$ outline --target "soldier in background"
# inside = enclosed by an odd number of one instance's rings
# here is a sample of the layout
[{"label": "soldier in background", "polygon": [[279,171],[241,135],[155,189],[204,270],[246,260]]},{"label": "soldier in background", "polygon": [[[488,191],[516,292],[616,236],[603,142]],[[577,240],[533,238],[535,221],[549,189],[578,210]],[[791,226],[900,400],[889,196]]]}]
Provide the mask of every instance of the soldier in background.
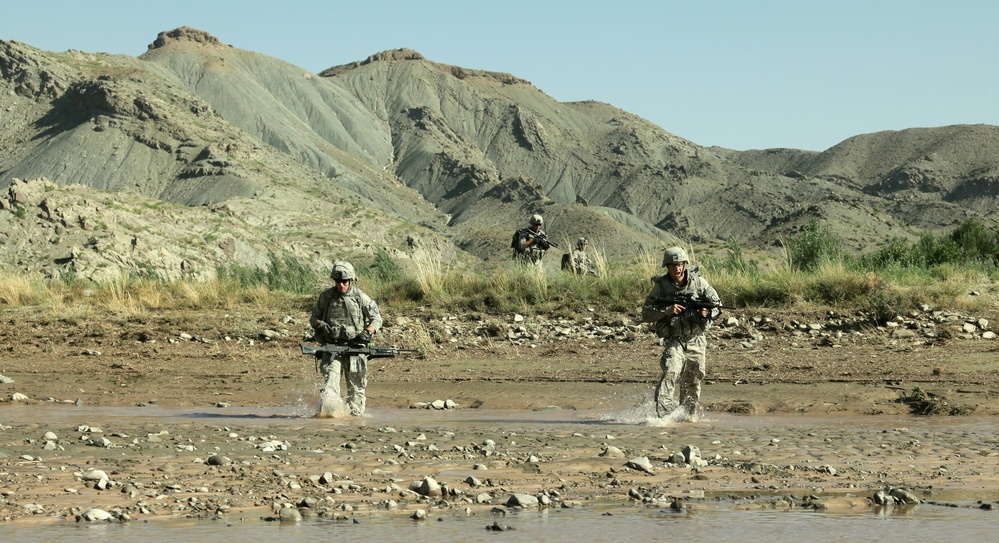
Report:
[{"label": "soldier in background", "polygon": [[519,262],[536,266],[541,269],[542,259],[546,251],[555,245],[548,240],[547,235],[542,228],[544,221],[540,214],[535,214],[530,217],[528,227],[520,229],[515,234],[511,245],[514,250],[514,259]]},{"label": "soldier in background", "polygon": [[562,268],[577,274],[586,274],[598,277],[600,275],[596,270],[591,261],[586,251],[588,243],[585,237],[581,237],[577,241],[574,249],[568,262],[564,263]]},{"label": "soldier in background", "polygon": [[[330,277],[336,282],[334,286],[322,292],[315,304],[309,321],[315,332],[315,338],[325,344],[368,344],[381,326],[382,320],[377,304],[369,296],[354,285],[357,278],[353,265],[346,261],[335,261]],[[367,355],[342,355],[335,358],[329,353],[325,353],[320,364],[320,369],[326,380],[320,394],[321,404],[319,416],[333,416],[343,411],[344,401],[341,397],[340,386],[341,376],[345,378],[347,392],[345,401],[351,415],[360,416],[364,414],[366,402],[365,390],[367,382]]]}]

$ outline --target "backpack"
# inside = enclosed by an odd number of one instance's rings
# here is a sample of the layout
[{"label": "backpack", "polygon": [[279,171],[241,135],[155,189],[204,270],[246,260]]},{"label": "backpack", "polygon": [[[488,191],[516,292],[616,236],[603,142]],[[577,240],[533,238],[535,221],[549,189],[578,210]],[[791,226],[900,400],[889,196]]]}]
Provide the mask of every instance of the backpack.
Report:
[{"label": "backpack", "polygon": [[561,260],[561,270],[566,271],[575,271],[572,261],[570,253],[563,253]]}]

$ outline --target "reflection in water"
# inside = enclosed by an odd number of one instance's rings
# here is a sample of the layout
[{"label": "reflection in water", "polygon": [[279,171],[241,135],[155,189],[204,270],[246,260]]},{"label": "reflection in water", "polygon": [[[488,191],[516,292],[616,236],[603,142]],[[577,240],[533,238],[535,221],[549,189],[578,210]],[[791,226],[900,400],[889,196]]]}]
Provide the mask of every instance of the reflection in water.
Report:
[{"label": "reflection in water", "polygon": [[190,543],[243,540],[247,541],[278,537],[307,542],[350,541],[385,541],[428,542],[477,540],[492,533],[485,528],[496,523],[513,529],[496,535],[505,543],[548,541],[649,541],[662,539],[696,541],[738,541],[742,543],[814,540],[826,542],[854,542],[871,540],[922,541],[987,541],[994,537],[992,513],[986,511],[928,506],[913,508],[904,515],[881,515],[874,513],[831,514],[812,511],[736,511],[726,504],[698,504],[693,510],[675,512],[663,507],[627,506],[602,507],[594,506],[546,511],[516,512],[506,516],[460,516],[450,511],[430,514],[427,521],[415,521],[403,516],[361,518],[358,524],[323,519],[309,520],[296,524],[282,524],[253,519],[231,518],[213,521],[160,521],[119,524],[86,524],[64,523],[40,525],[0,525],[0,532],[6,541],[40,541],[68,539],[106,543],[141,541],[183,541]]}]

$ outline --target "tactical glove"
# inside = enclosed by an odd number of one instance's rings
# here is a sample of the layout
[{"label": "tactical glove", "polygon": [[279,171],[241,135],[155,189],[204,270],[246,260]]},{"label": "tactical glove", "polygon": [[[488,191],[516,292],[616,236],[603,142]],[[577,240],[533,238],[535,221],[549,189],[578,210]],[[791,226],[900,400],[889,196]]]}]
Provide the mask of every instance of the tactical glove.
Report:
[{"label": "tactical glove", "polygon": [[329,323],[323,322],[315,329],[315,337],[324,342],[328,343],[333,341],[336,339],[334,330]]},{"label": "tactical glove", "polygon": [[373,338],[372,334],[366,330],[364,330],[354,338],[354,342],[362,344],[367,344],[371,342]]}]

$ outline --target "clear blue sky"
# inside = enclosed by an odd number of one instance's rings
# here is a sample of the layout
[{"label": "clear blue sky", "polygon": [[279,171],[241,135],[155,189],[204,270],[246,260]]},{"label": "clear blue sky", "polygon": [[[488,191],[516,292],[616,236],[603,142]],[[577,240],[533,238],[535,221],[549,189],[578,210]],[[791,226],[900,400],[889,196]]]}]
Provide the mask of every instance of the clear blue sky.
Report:
[{"label": "clear blue sky", "polygon": [[384,50],[404,47],[417,50],[430,60],[475,69],[505,72],[526,79],[558,101],[595,100],[606,102],[654,122],[666,130],[701,145],[717,145],[739,150],[784,147],[822,151],[851,136],[878,131],[968,123],[999,124],[999,2],[988,0],[843,0],[819,2],[804,0],[567,1],[390,0],[239,0],[101,1],[25,0],[7,3],[0,14],[0,40],[17,40],[47,51],[81,50],[139,56],[160,32],[185,25],[207,31],[229,45],[282,59],[312,72],[361,59]]}]

